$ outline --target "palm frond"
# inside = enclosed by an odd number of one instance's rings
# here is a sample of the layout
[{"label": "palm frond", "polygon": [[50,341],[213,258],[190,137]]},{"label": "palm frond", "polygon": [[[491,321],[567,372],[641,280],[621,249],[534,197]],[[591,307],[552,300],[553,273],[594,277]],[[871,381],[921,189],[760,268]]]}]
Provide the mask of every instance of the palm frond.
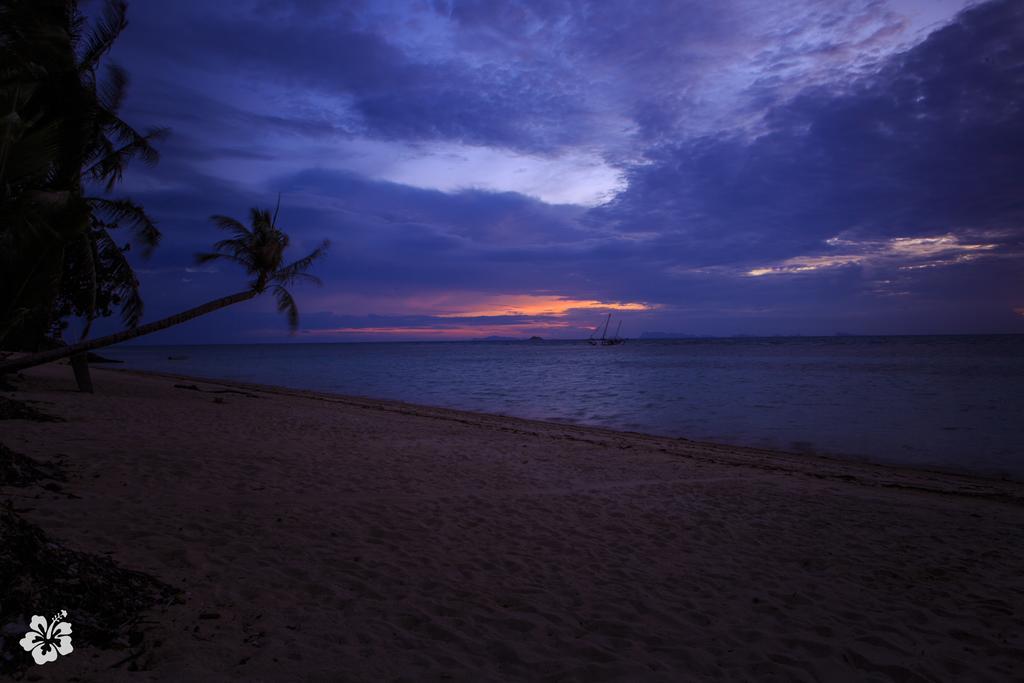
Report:
[{"label": "palm frond", "polygon": [[273,289],[273,293],[277,302],[277,309],[279,312],[286,313],[290,331],[293,333],[299,328],[299,311],[296,302],[290,293],[283,286],[277,285]]},{"label": "palm frond", "polygon": [[214,215],[210,218],[218,228],[225,230],[234,234],[240,239],[245,239],[251,237],[251,231],[239,221],[230,217],[222,215]]},{"label": "palm frond", "polygon": [[291,284],[301,279],[320,285],[321,281],[314,276],[304,273],[315,261],[325,256],[330,245],[329,240],[324,240],[315,250],[308,255],[276,271],[272,277],[273,281],[277,282],[283,285]]},{"label": "palm frond", "polygon": [[248,263],[234,254],[230,253],[214,252],[196,252],[194,255],[195,261],[197,265],[203,265],[210,262],[218,260],[222,260],[234,263],[243,267],[248,273],[250,269]]},{"label": "palm frond", "polygon": [[126,70],[119,66],[111,64],[107,66],[107,75],[100,85],[98,94],[101,106],[111,113],[116,113],[123,103],[126,94],[129,78]]},{"label": "palm frond", "polygon": [[238,239],[226,239],[218,242],[214,244],[214,249],[230,260],[240,265],[250,274],[256,273],[259,269],[256,263],[256,257],[248,247],[247,243]]},{"label": "palm frond", "polygon": [[104,6],[100,17],[96,22],[84,43],[79,59],[79,71],[89,71],[94,70],[100,60],[111,48],[115,40],[127,25],[127,4],[122,0],[108,0]]},{"label": "palm frond", "polygon": [[225,254],[210,252],[197,252],[193,255],[197,265],[202,265],[212,261],[227,258]]},{"label": "palm frond", "polygon": [[287,286],[303,283],[308,283],[318,287],[323,285],[321,278],[311,274],[303,272],[294,272],[286,275],[278,271],[270,280],[276,283]]},{"label": "palm frond", "polygon": [[124,254],[125,250],[118,245],[106,229],[100,229],[96,236],[96,246],[100,257],[108,268],[114,286],[114,290],[120,301],[122,320],[130,327],[135,327],[143,315],[143,303],[139,289],[139,282],[130,264]]},{"label": "palm frond", "polygon": [[99,109],[97,113],[97,122],[102,128],[104,132],[109,134],[123,147],[132,150],[134,155],[141,157],[144,163],[151,166],[159,161],[159,153],[150,143],[164,139],[170,134],[170,129],[166,127],[159,127],[147,129],[144,133],[138,132],[113,112],[105,109]]},{"label": "palm frond", "polygon": [[131,230],[134,237],[143,249],[143,256],[148,257],[159,243],[162,236],[154,221],[141,205],[135,203],[129,199],[87,198],[95,210],[107,219],[108,227],[119,227],[124,222]]},{"label": "palm frond", "polygon": [[271,225],[276,228],[278,215],[279,215],[281,203],[281,195],[279,191],[277,198],[277,202],[271,219]]},{"label": "palm frond", "polygon": [[[168,129],[154,129],[143,135],[130,131],[134,136],[119,147],[115,147],[108,138],[100,135],[89,157],[93,162],[83,174],[96,181],[106,181],[106,189],[109,193],[122,178],[124,170],[130,160],[138,157],[147,165],[153,165],[159,161],[159,153],[150,143],[165,136]],[[127,125],[120,122],[128,130]]]},{"label": "palm frond", "polygon": [[249,251],[251,246],[249,241],[244,238],[229,238],[219,241],[214,244],[214,249],[220,252],[235,254],[245,253]]}]

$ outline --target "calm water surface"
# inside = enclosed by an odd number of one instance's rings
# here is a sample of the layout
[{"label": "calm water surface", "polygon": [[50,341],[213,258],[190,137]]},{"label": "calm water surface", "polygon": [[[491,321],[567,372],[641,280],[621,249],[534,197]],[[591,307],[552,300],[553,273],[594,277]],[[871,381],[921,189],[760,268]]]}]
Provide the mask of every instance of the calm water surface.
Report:
[{"label": "calm water surface", "polygon": [[126,362],[125,367],[382,398],[548,420],[570,422],[694,439],[869,459],[876,461],[1024,478],[1024,336],[983,337],[863,337],[715,339],[632,341],[618,347],[592,347],[583,342],[460,342],[118,347],[104,354]]}]

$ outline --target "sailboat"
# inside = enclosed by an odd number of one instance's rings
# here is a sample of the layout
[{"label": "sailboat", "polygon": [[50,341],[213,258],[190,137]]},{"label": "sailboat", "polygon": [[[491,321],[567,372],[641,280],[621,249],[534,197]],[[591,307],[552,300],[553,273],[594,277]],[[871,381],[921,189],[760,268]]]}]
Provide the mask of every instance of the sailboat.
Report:
[{"label": "sailboat", "polygon": [[621,319],[618,323],[614,336],[609,337],[607,333],[610,325],[611,314],[609,313],[602,330],[600,338],[596,338],[593,336],[597,331],[596,327],[588,341],[589,344],[594,345],[608,346],[622,344],[625,340],[618,335],[621,329]]}]

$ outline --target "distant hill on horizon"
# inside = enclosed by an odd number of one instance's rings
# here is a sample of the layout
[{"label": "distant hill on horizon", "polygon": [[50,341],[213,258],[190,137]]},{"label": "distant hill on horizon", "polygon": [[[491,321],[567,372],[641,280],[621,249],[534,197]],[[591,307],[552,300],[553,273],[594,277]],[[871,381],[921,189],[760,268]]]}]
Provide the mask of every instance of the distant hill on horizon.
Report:
[{"label": "distant hill on horizon", "polygon": [[647,331],[640,334],[640,339],[690,339],[700,337],[697,335],[675,332]]}]

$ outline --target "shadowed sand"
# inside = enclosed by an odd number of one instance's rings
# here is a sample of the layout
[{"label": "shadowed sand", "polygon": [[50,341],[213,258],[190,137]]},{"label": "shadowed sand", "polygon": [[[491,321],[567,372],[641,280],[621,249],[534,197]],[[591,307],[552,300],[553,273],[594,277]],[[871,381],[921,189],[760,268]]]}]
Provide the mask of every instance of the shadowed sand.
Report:
[{"label": "shadowed sand", "polygon": [[[75,394],[68,367],[30,370],[15,395],[67,420],[60,423],[0,421],[0,442],[44,463],[63,457],[73,498],[39,488],[28,489],[25,517],[72,548],[109,555],[122,566],[147,572],[185,591],[184,603],[151,611],[139,673],[107,668],[125,653],[84,649],[31,672],[49,680],[218,680],[824,680],[1021,680],[1024,667],[1024,485],[370,400],[95,369],[96,395]],[[232,388],[248,393],[209,393],[174,387],[184,383],[209,391]]]}]

